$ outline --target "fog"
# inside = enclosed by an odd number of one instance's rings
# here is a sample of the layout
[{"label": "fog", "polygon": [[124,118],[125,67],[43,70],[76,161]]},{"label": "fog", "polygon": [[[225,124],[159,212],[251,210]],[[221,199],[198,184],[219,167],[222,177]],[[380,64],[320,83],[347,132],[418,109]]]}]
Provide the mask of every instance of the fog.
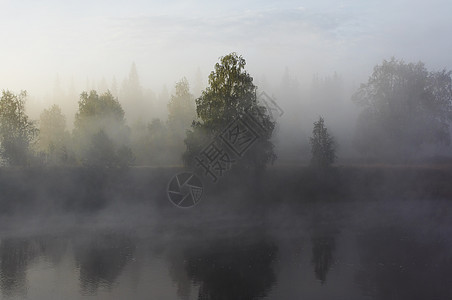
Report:
[{"label": "fog", "polygon": [[452,34],[451,3],[447,1],[246,1],[209,2],[197,1],[80,1],[76,2],[0,0],[0,259],[0,298],[10,299],[126,299],[440,299],[451,299],[451,265],[452,133]]},{"label": "fog", "polygon": [[[340,160],[355,155],[351,146],[359,108],[349,100],[361,83],[365,83],[374,66],[392,57],[415,63],[422,60],[431,71],[452,68],[450,57],[448,2],[390,1],[363,4],[358,1],[334,2],[336,1],[308,2],[285,1],[279,2],[230,1],[228,4],[172,1],[163,3],[125,2],[121,1],[92,3],[84,2],[68,5],[53,1],[45,1],[41,3],[2,1],[0,32],[4,43],[0,57],[0,88],[18,93],[22,90],[28,91],[27,112],[33,120],[38,120],[41,111],[57,103],[66,117],[68,130],[72,129],[80,93],[94,89],[100,94],[109,89],[125,109],[127,124],[131,126],[138,120],[149,122],[156,117],[164,121],[168,115],[167,105],[176,83],[185,76],[188,80],[191,92],[196,98],[207,85],[208,77],[219,57],[235,51],[246,59],[246,68],[260,90],[274,96],[286,114],[278,120],[280,126],[276,143],[280,160],[294,160],[299,152],[308,151],[307,141],[313,122],[322,114],[339,144]],[[322,86],[321,81],[339,77],[338,87]],[[131,66],[136,68],[137,80],[130,86]],[[294,147],[287,149],[283,143],[288,140],[294,141]]]}]

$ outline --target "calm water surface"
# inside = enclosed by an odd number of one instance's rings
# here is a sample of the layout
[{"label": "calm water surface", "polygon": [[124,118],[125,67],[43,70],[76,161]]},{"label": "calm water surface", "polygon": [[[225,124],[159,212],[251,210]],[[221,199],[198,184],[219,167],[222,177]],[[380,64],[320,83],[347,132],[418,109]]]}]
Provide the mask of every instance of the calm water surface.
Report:
[{"label": "calm water surface", "polygon": [[324,203],[295,208],[281,207],[264,212],[232,210],[194,208],[190,211],[169,211],[149,213],[142,208],[132,212],[116,211],[88,217],[62,217],[58,220],[31,219],[20,226],[10,226],[1,232],[0,253],[0,287],[2,299],[411,299],[452,299],[452,230],[450,214],[452,204],[440,201],[381,201],[362,203]]}]

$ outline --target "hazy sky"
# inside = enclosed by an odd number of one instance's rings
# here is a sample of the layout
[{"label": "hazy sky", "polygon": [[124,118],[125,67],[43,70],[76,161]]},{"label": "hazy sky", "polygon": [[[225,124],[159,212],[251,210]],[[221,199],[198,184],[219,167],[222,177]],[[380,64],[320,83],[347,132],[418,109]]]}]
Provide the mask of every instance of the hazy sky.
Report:
[{"label": "hazy sky", "polygon": [[51,90],[57,73],[66,84],[72,78],[83,89],[87,78],[97,79],[104,77],[109,83],[114,75],[120,82],[127,74],[132,62],[136,62],[143,86],[157,88],[166,83],[170,86],[182,76],[193,77],[199,66],[205,78],[219,57],[233,51],[243,55],[247,61],[250,74],[259,78],[263,73],[271,81],[279,80],[286,66],[299,78],[309,78],[313,73],[326,74],[336,71],[347,76],[366,79],[375,64],[393,56],[410,61],[423,60],[430,69],[452,68],[452,1],[365,1],[361,0],[341,1],[239,1],[231,0],[219,2],[207,1],[10,1],[0,0],[0,89],[26,90],[36,94]]}]

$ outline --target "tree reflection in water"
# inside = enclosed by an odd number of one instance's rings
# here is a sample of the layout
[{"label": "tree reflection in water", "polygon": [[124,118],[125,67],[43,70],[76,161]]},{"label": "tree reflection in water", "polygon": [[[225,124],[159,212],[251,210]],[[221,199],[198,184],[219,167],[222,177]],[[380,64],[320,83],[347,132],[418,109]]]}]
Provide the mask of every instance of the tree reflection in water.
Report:
[{"label": "tree reflection in water", "polygon": [[0,246],[0,284],[3,294],[7,296],[18,295],[24,295],[26,292],[26,272],[29,264],[36,256],[37,252],[31,241],[27,239],[17,238],[7,238],[2,240]]},{"label": "tree reflection in water", "polygon": [[[277,246],[273,242],[266,239],[255,239],[248,241],[236,237],[232,239],[216,239],[185,247],[182,251],[184,259],[175,252],[169,257],[172,259],[170,273],[173,279],[179,287],[179,291],[188,293],[185,277],[177,273],[183,270],[180,264],[182,263],[188,276],[194,285],[199,285],[198,299],[213,299],[217,300],[228,299],[260,299],[266,297],[271,288],[276,283],[276,277],[273,268],[273,263],[277,255]],[[180,298],[188,298],[187,293]]]},{"label": "tree reflection in water", "polygon": [[8,296],[25,296],[27,289],[27,284],[26,275],[31,263],[37,261],[39,257],[43,257],[54,265],[59,264],[66,250],[67,244],[67,239],[59,238],[52,236],[36,236],[38,237],[6,238],[2,239],[0,243],[0,285],[3,295]]},{"label": "tree reflection in water", "polygon": [[312,253],[312,257],[311,262],[314,266],[314,270],[315,278],[320,281],[322,285],[326,283],[327,275],[335,261],[334,254],[336,247],[336,237],[340,232],[340,222],[338,221],[339,217],[335,212],[328,209],[315,211],[312,217],[309,229],[311,233]]},{"label": "tree reflection in water", "polygon": [[83,293],[88,294],[95,294],[98,288],[101,286],[109,288],[121,273],[124,267],[132,260],[135,250],[135,246],[131,239],[124,235],[120,234],[105,234],[94,236],[88,243],[75,245],[75,258],[80,273],[79,277],[80,283]]},{"label": "tree reflection in water", "polygon": [[335,249],[335,238],[332,236],[316,236],[311,238],[312,244],[313,244],[312,251],[312,262],[314,266],[315,277],[323,284],[325,283],[327,274],[331,267],[334,261],[333,258],[333,253]]},{"label": "tree reflection in water", "polygon": [[340,211],[321,207],[280,228],[265,226],[236,226],[218,228],[206,226],[193,227],[196,231],[175,229],[167,226],[154,232],[143,231],[129,236],[129,230],[92,230],[66,233],[61,235],[46,235],[2,238],[0,242],[0,278],[1,298],[35,299],[66,298],[92,298],[101,297],[112,298],[193,299],[362,299],[452,299],[452,264],[450,232],[445,226],[434,226],[422,221],[416,227],[412,218],[408,222],[398,218],[392,223],[386,220],[359,226],[344,221]]}]

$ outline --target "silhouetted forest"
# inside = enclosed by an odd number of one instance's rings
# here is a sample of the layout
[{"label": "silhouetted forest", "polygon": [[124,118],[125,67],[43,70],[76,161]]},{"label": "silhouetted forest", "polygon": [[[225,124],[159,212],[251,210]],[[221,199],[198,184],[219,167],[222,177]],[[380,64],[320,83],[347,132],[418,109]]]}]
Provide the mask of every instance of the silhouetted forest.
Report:
[{"label": "silhouetted forest", "polygon": [[[276,111],[271,102],[260,99],[262,92],[271,93],[263,87],[257,86],[246,69],[245,59],[234,53],[221,57],[209,76],[207,87],[203,88],[198,73],[196,87],[192,88],[185,77],[175,83],[169,96],[161,96],[157,102],[155,94],[141,86],[136,65],[132,65],[129,75],[119,89],[115,79],[109,86],[104,79],[98,84],[98,88],[81,92],[78,101],[78,108],[69,119],[64,113],[60,104],[69,100],[59,88],[59,97],[54,104],[43,110],[38,120],[31,119],[26,112],[27,93],[4,90],[0,100],[0,154],[4,166],[77,166],[119,168],[130,166],[145,166],[194,165],[196,156],[235,119],[244,118],[248,108],[260,116],[264,131],[257,134],[257,143],[247,151],[238,166],[259,168],[274,162],[304,164],[314,160],[316,165],[326,165],[317,158],[324,156],[328,166],[337,159],[338,164],[367,164],[371,163],[398,164],[418,164],[450,161],[450,125],[452,118],[452,83],[450,70],[429,71],[422,62],[409,63],[393,58],[376,65],[368,80],[350,92],[342,77],[336,73],[329,77],[314,76],[310,87],[304,90],[286,69],[278,94],[270,98],[280,111]],[[309,134],[320,115],[323,128],[329,127],[327,145],[313,144]],[[327,147],[331,153],[320,154],[322,147]],[[72,97],[72,108],[78,100]],[[235,161],[231,156],[227,162]],[[73,118],[73,125],[67,122]]]}]

